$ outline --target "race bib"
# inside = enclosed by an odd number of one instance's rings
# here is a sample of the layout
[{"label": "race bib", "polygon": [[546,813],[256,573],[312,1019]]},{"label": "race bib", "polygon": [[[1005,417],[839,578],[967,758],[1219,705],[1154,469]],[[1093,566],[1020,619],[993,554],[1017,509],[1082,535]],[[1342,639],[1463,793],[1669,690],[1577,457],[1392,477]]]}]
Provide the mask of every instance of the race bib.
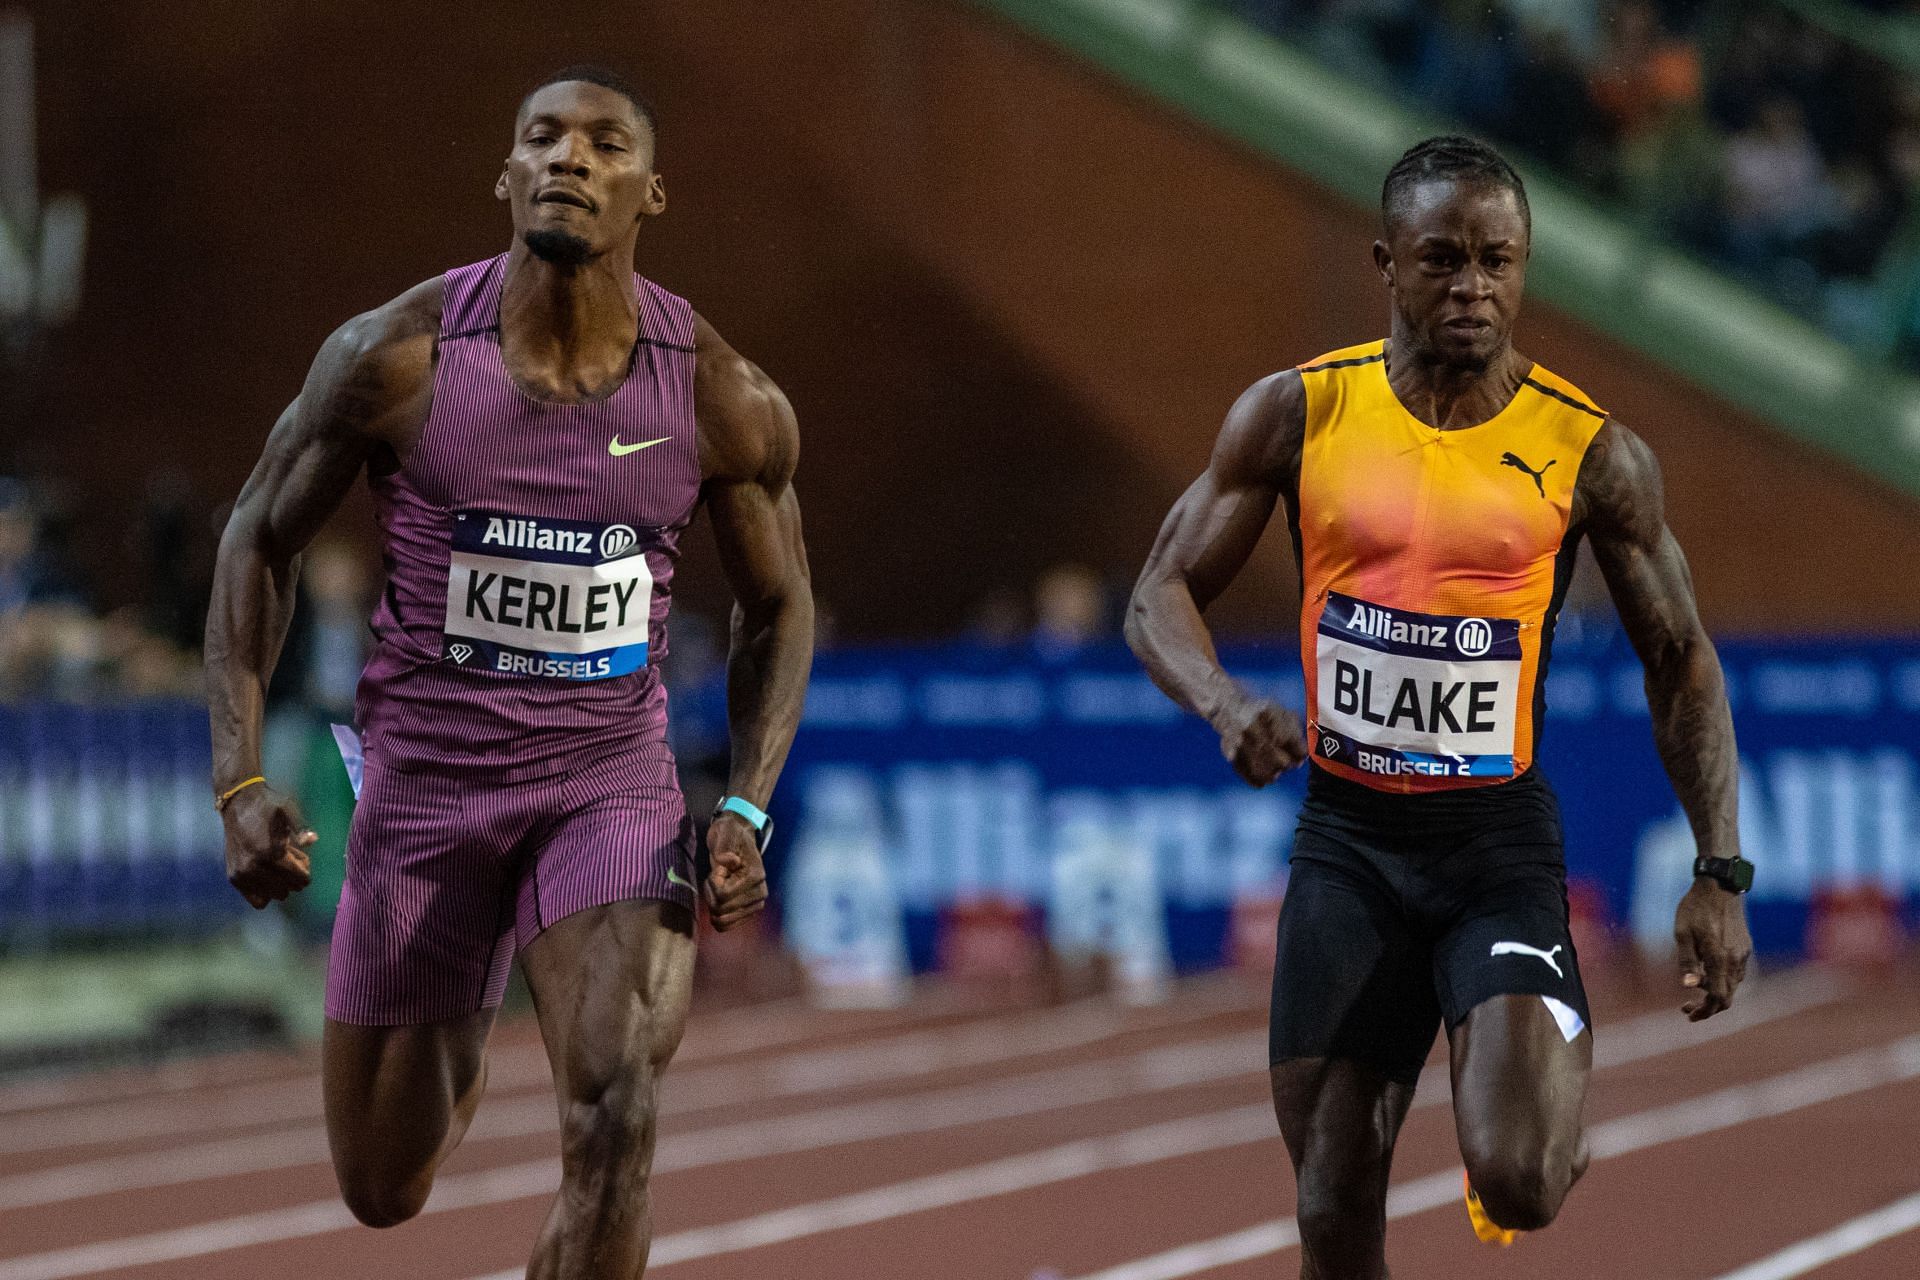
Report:
[{"label": "race bib", "polygon": [[1321,758],[1372,774],[1495,777],[1512,777],[1522,659],[1518,620],[1431,615],[1389,608],[1330,592],[1316,632],[1317,722],[1314,751]]},{"label": "race bib", "polygon": [[628,675],[647,664],[652,578],[638,533],[629,525],[521,516],[474,510],[454,512],[442,657],[463,666],[509,674],[592,680]]}]

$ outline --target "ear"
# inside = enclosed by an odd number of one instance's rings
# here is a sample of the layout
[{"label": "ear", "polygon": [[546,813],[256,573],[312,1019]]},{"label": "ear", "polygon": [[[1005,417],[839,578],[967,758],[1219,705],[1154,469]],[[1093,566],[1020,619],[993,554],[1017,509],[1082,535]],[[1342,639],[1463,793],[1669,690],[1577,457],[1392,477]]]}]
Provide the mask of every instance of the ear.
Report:
[{"label": "ear", "polygon": [[1384,240],[1377,240],[1373,246],[1373,255],[1376,268],[1387,287],[1391,290],[1394,286],[1394,265],[1390,249]]},{"label": "ear", "polygon": [[666,196],[663,176],[655,172],[650,178],[647,191],[641,206],[641,217],[657,216],[665,211],[666,205]]},{"label": "ear", "polygon": [[503,202],[508,200],[510,196],[507,167],[504,161],[502,168],[493,191],[497,199]]}]

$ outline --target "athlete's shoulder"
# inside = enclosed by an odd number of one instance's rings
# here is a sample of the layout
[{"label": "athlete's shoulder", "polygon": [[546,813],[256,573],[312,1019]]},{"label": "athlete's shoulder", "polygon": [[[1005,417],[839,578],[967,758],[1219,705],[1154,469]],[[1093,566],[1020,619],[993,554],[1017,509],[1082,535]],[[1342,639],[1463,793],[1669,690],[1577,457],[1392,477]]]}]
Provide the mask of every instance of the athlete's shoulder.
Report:
[{"label": "athlete's shoulder", "polygon": [[790,402],[771,377],[732,347],[705,318],[689,310],[695,356],[694,397],[702,473],[705,478],[742,480],[782,474],[791,476],[798,455],[798,427]]},{"label": "athlete's shoulder", "polygon": [[1307,397],[1300,369],[1285,369],[1262,378],[1243,392],[1230,410],[1216,440],[1209,468],[1218,483],[1285,484],[1297,473],[1307,414]]},{"label": "athlete's shoulder", "polygon": [[339,327],[326,342],[336,359],[358,374],[404,379],[409,374],[430,369],[433,343],[440,330],[445,293],[443,277],[435,277],[414,286],[383,305],[356,316]]},{"label": "athlete's shoulder", "polygon": [[1298,371],[1303,374],[1315,374],[1383,362],[1385,341],[1377,340],[1342,348],[1323,354],[1298,366]]},{"label": "athlete's shoulder", "polygon": [[1597,536],[1611,534],[1642,540],[1655,536],[1664,523],[1664,482],[1653,451],[1640,436],[1611,416],[1601,420],[1582,460],[1575,489],[1573,519]]},{"label": "athlete's shoulder", "polygon": [[413,287],[383,305],[354,317],[334,331],[323,345],[300,397],[325,421],[362,426],[384,439],[389,433],[379,426],[395,411],[414,405],[431,382],[434,344],[439,333],[443,293],[442,280],[438,277]]},{"label": "athlete's shoulder", "polygon": [[1571,382],[1536,363],[1526,376],[1525,383],[1534,390],[1566,406],[1589,416],[1598,422],[1604,422],[1608,416],[1605,410],[1597,406],[1593,399]]}]

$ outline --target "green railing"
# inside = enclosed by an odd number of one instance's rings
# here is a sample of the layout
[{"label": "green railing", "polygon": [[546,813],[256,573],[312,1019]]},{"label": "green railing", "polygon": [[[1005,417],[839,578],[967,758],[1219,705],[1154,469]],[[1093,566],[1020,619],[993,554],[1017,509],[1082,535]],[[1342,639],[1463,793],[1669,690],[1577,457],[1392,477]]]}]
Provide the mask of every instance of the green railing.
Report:
[{"label": "green railing", "polygon": [[[1535,252],[1529,278],[1543,298],[1799,437],[1913,494],[1920,495],[1920,381],[1881,358],[1850,348],[1809,322],[1661,238],[1630,213],[1609,210],[1561,179],[1534,169],[1527,175],[1535,227]],[[1379,180],[1412,138],[1449,130],[1449,122],[1381,95],[1201,0],[976,0],[1027,29],[1070,49],[1371,209]],[[1791,0],[1795,8],[1828,10],[1819,0]]]}]

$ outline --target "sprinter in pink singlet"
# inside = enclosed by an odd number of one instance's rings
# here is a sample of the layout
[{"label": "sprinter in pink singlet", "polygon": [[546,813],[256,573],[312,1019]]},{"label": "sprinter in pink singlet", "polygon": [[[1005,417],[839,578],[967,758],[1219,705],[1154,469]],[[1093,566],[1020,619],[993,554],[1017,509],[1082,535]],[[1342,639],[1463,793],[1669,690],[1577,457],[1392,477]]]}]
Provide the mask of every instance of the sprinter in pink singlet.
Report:
[{"label": "sprinter in pink singlet", "polygon": [[484,1085],[484,1048],[514,954],[521,956],[562,1099],[564,1180],[527,1274],[546,1280],[607,1280],[640,1275],[650,1243],[649,1179],[657,1082],[680,1039],[691,991],[695,897],[694,831],[677,784],[659,668],[679,538],[704,502],[736,604],[729,675],[732,758],[728,794],[711,825],[705,895],[714,925],[725,930],[763,907],[765,807],[798,722],[812,649],[812,605],[793,478],[798,432],[786,398],[677,297],[632,272],[638,227],[665,207],[652,109],[611,72],[571,67],[526,98],[495,194],[511,207],[516,238],[508,254],[445,273],[343,327],[328,340],[241,494],[222,544],[206,640],[218,806],[226,824],[229,879],[256,908],[304,888],[311,840],[292,798],[260,775],[261,702],[291,614],[300,552],[364,469],[375,498],[388,576],[356,710],[365,766],[327,980],[323,1081],[331,1150],[345,1202],[369,1226],[395,1225],[421,1210],[439,1165],[466,1133]]}]

